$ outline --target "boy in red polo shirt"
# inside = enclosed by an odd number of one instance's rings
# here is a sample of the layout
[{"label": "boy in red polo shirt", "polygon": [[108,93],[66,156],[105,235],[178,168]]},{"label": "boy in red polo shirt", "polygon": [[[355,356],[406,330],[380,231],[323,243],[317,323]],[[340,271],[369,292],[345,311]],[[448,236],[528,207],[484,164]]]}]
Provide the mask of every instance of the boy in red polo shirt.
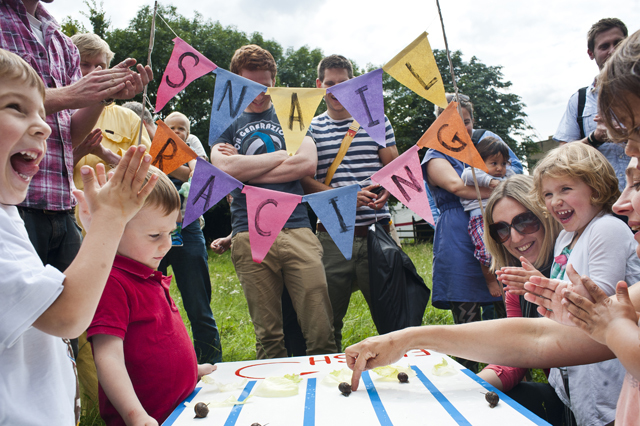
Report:
[{"label": "boy in red polo shirt", "polygon": [[158,182],[140,211],[127,225],[119,244],[114,264],[95,315],[87,334],[92,344],[98,375],[100,412],[107,425],[142,424],[161,424],[185,397],[193,391],[199,377],[216,369],[210,364],[198,365],[194,349],[178,310],[169,293],[171,279],[155,269],[171,247],[171,236],[180,208],[179,194],[166,175],[154,168],[153,172],[159,176]]}]

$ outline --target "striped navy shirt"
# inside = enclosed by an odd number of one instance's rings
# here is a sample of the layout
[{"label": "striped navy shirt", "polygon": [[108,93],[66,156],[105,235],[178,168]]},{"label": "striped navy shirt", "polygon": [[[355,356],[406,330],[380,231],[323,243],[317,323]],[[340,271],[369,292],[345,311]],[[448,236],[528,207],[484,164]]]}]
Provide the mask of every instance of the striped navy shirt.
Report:
[{"label": "striped navy shirt", "polygon": [[[372,184],[369,178],[384,166],[380,159],[378,150],[383,148],[369,136],[364,129],[360,128],[353,140],[343,160],[336,171],[330,184],[334,188],[346,186],[358,183],[363,188]],[[317,145],[318,161],[316,176],[316,180],[324,183],[327,172],[338,152],[342,141],[354,118],[339,120],[333,120],[326,112],[312,119],[310,131]],[[383,209],[376,211],[366,206],[358,208],[356,214],[356,226],[367,225],[379,220],[390,217],[387,205]],[[396,145],[393,129],[387,117],[385,115],[386,147]]]}]

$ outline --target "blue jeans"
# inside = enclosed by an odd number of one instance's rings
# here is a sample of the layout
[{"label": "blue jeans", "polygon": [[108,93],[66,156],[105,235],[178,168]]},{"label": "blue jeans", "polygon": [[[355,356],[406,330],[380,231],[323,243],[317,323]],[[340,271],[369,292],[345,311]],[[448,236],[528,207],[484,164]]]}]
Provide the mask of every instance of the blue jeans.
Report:
[{"label": "blue jeans", "polygon": [[208,255],[206,249],[205,240],[197,220],[182,229],[183,247],[173,247],[161,262],[158,270],[166,274],[168,265],[172,266],[178,288],[181,293],[184,307],[191,324],[195,350],[199,363],[209,363],[214,364],[222,361],[222,353],[220,335],[210,306],[211,296],[211,284],[208,267]]}]

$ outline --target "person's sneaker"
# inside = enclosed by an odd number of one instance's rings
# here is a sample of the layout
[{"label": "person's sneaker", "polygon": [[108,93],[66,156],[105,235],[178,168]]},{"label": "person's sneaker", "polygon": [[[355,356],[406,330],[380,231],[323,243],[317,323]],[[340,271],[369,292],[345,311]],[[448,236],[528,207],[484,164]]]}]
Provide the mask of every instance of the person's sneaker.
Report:
[{"label": "person's sneaker", "polygon": [[172,247],[179,247],[183,246],[183,239],[181,234],[181,230],[182,228],[180,223],[178,223],[176,229],[171,233]]}]

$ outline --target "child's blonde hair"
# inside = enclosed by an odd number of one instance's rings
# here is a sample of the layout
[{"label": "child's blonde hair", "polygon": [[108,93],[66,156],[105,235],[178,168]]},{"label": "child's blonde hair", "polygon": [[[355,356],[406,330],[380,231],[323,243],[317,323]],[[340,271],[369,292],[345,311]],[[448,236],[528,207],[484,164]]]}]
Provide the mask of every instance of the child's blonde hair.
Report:
[{"label": "child's blonde hair", "polygon": [[[598,87],[599,91],[598,102],[598,111],[604,121],[611,139],[617,142],[625,142],[628,138],[628,133],[631,129],[635,129],[640,123],[635,122],[634,110],[629,102],[629,97],[640,96],[640,30],[636,32],[620,43],[612,55],[607,61],[598,78]],[[631,125],[627,124],[626,128],[622,126],[619,119],[613,112],[613,107],[631,121]]]},{"label": "child's blonde hair", "polygon": [[109,44],[97,35],[90,33],[79,33],[72,36],[71,39],[78,49],[80,54],[81,58],[93,58],[103,53],[105,54],[107,67],[109,67],[114,56],[114,52],[110,50]]},{"label": "child's blonde hair", "polygon": [[187,126],[187,132],[189,136],[190,134],[190,121],[187,116],[180,112],[176,111],[175,111],[171,113],[165,118],[165,123],[171,118],[175,117],[179,117],[183,118],[186,122]]},{"label": "child's blonde hair", "polygon": [[41,95],[44,102],[45,92],[45,87],[41,78],[33,68],[19,56],[13,53],[3,49],[0,49],[0,80],[4,81],[11,80],[17,80],[30,87],[35,87]]},{"label": "child's blonde hair", "polygon": [[175,186],[166,174],[159,169],[151,165],[145,179],[145,184],[154,174],[158,176],[158,180],[154,188],[145,201],[144,207],[151,206],[160,208],[166,215],[176,212],[181,209],[181,202],[179,194]]},{"label": "child's blonde hair", "polygon": [[575,179],[579,179],[592,188],[591,203],[602,208],[607,213],[612,213],[612,206],[620,195],[617,179],[613,168],[606,158],[596,149],[579,142],[565,144],[549,152],[545,158],[538,164],[534,171],[534,189],[541,203],[545,205],[542,183],[543,178],[558,178],[567,176]]}]

